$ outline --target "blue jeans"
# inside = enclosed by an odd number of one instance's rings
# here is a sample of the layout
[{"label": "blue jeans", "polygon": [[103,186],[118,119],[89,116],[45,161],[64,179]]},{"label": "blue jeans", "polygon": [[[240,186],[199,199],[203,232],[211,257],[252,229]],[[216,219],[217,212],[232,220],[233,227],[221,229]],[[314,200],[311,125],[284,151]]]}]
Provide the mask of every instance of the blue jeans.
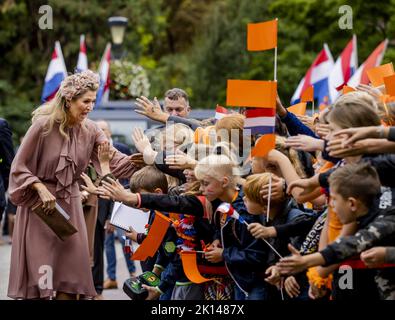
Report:
[{"label": "blue jeans", "polygon": [[[124,246],[124,241],[122,237],[124,235],[124,231],[116,227],[114,232],[110,234],[106,234],[105,243],[105,249],[107,261],[107,273],[108,277],[112,280],[116,280],[116,262],[115,239],[115,232],[122,245],[122,250]],[[130,258],[130,254],[123,251],[127,266],[129,273],[133,273],[136,269],[134,263]]]},{"label": "blue jeans", "polygon": [[244,293],[236,284],[235,289],[235,300],[241,300],[239,301],[248,300],[266,300],[267,298],[267,293],[264,286],[259,284],[257,285],[251,289],[247,297]]},{"label": "blue jeans", "polygon": [[[174,286],[173,286],[169,288],[159,297],[159,300],[171,300],[172,293],[174,288]],[[169,268],[167,266],[164,271],[161,274],[161,279],[165,279],[166,277],[169,272]]]}]

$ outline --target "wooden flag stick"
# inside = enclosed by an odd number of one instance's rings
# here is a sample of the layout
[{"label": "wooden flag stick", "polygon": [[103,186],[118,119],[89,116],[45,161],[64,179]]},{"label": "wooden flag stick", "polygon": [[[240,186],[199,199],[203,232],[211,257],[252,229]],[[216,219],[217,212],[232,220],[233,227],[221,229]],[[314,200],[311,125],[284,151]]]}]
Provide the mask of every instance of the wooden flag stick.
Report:
[{"label": "wooden flag stick", "polygon": [[270,173],[269,178],[269,183],[268,198],[267,213],[266,222],[270,221],[269,220],[270,210],[270,205],[272,184],[272,177]]},{"label": "wooden flag stick", "polygon": [[274,81],[277,81],[277,45],[274,50]]},{"label": "wooden flag stick", "polygon": [[[272,249],[279,258],[283,258],[280,254],[266,239],[262,238],[259,238],[262,240]],[[248,227],[250,225],[245,221],[242,222]]]},{"label": "wooden flag stick", "polygon": [[[277,49],[278,41],[274,51],[274,81],[277,81]],[[278,18],[275,19],[278,21]],[[277,35],[276,36],[277,38]]]},{"label": "wooden flag stick", "polygon": [[314,116],[315,110],[315,105],[314,98],[313,96],[312,105],[312,116]]}]

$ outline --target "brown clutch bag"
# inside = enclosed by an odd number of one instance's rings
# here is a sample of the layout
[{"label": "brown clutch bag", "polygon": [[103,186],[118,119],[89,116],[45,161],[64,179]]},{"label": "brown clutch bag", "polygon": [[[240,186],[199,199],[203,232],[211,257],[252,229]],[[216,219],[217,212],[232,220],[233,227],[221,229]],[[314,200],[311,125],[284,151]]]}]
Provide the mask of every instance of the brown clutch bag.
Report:
[{"label": "brown clutch bag", "polygon": [[32,207],[32,211],[40,217],[45,224],[47,224],[50,229],[63,241],[67,238],[72,235],[79,231],[69,222],[70,216],[56,203],[55,207],[50,214],[46,214],[43,210],[41,201]]}]

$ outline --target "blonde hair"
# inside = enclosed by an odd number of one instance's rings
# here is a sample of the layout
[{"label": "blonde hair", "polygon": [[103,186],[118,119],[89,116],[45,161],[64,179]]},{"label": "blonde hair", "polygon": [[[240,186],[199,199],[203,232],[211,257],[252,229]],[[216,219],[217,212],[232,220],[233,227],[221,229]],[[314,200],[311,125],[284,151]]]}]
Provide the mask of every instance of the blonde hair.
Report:
[{"label": "blonde hair", "polygon": [[221,154],[212,154],[199,161],[195,168],[194,174],[198,180],[202,180],[206,177],[211,177],[219,181],[224,177],[228,177],[232,185],[235,186],[239,183],[240,175],[240,170],[236,162],[232,161],[228,156]]},{"label": "blonde hair", "polygon": [[192,158],[198,161],[204,158],[210,154],[212,149],[212,147],[206,144],[199,143],[201,144],[192,144],[190,147],[187,151],[187,155]]},{"label": "blonde hair", "polygon": [[[174,146],[180,149],[193,142],[194,137],[194,133],[192,129],[184,124],[178,123],[177,124],[173,124],[166,127],[166,129],[162,132],[161,133],[160,137],[160,141],[165,141],[165,139],[170,138],[170,144],[171,142],[175,145]],[[165,142],[168,143],[169,141]]]},{"label": "blonde hair", "polygon": [[246,196],[249,199],[254,202],[259,204],[264,205],[268,202],[267,201],[263,199],[260,193],[261,188],[266,185],[269,184],[271,173],[265,172],[267,173],[255,174],[251,175],[247,177],[243,187],[243,190]]},{"label": "blonde hair", "polygon": [[216,122],[215,127],[216,131],[223,129],[227,130],[229,135],[231,134],[231,130],[234,129],[241,130],[241,132],[244,128],[244,122],[245,118],[243,115],[239,114],[229,114],[220,119]]},{"label": "blonde hair", "polygon": [[66,104],[68,102],[77,99],[89,91],[97,91],[99,84],[99,75],[90,70],[87,70],[82,72],[73,74],[68,76],[62,81],[59,89],[52,100],[42,105],[32,112],[32,123],[43,117],[47,116],[48,120],[45,126],[43,133],[44,136],[49,134],[52,130],[55,122],[59,123],[59,133],[68,140],[68,136],[65,130],[66,127],[70,118]]},{"label": "blonde hair", "polygon": [[333,122],[342,128],[373,126],[377,126],[380,125],[380,119],[378,113],[378,107],[374,98],[365,92],[355,91],[339,97],[334,104],[334,105],[328,116],[329,122]]}]

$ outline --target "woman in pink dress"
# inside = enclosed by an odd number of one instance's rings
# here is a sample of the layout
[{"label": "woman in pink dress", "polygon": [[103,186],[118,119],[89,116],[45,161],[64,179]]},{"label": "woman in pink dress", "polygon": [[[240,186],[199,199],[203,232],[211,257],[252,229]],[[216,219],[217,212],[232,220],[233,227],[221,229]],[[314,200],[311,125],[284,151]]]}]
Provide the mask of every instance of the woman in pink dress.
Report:
[{"label": "woman in pink dress", "polygon": [[[15,299],[51,299],[56,293],[56,299],[75,299],[79,296],[94,297],[96,294],[91,273],[87,233],[83,214],[79,184],[80,176],[86,169],[91,159],[99,173],[98,146],[108,141],[103,132],[87,116],[94,106],[99,82],[98,75],[89,70],[84,72],[71,75],[64,79],[54,99],[36,109],[33,113],[32,124],[25,136],[12,165],[10,177],[9,191],[11,201],[18,206],[12,244],[12,249],[8,296]],[[54,208],[56,202],[71,216],[70,221],[79,231],[62,242],[55,234],[30,208],[41,199],[44,209]],[[117,177],[128,178],[136,171],[128,156],[116,151],[110,163],[111,172]]]}]

